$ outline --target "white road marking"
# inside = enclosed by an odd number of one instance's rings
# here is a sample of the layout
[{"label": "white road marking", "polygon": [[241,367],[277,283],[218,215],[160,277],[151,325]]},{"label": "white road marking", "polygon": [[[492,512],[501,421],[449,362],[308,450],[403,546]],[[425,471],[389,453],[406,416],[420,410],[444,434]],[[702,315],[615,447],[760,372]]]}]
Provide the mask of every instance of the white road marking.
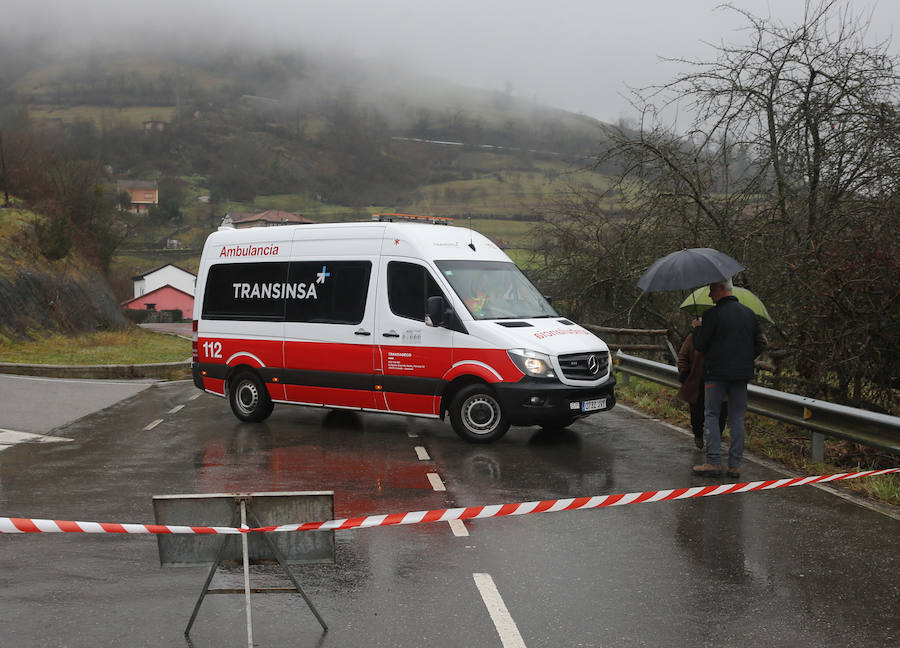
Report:
[{"label": "white road marking", "polygon": [[425,461],[429,461],[430,457],[427,451],[424,447],[420,446],[416,446],[415,451],[419,460]]},{"label": "white road marking", "polygon": [[0,427],[0,452],[20,443],[42,443],[65,442],[71,442],[73,439],[6,429]]},{"label": "white road marking", "polygon": [[463,521],[458,519],[457,519],[447,521],[455,537],[468,537],[469,535],[468,531]]},{"label": "white road marking", "polygon": [[184,405],[178,405],[174,407],[167,413],[172,414],[176,413],[185,407],[184,406]]},{"label": "white road marking", "polygon": [[58,442],[69,442],[73,439],[40,434],[32,433],[0,428],[0,444],[13,444],[27,442],[39,443]]},{"label": "white road marking", "polygon": [[407,433],[408,437],[411,438],[418,438],[418,433],[414,431],[410,430],[408,430]]},{"label": "white road marking", "polygon": [[187,399],[190,401],[197,399],[198,397],[202,395],[202,392],[198,392]]},{"label": "white road marking", "polygon": [[512,618],[490,575],[485,573],[474,573],[473,578],[499,635],[504,648],[526,648],[515,622]]},{"label": "white road marking", "polygon": [[437,473],[427,473],[427,477],[432,486],[433,490],[438,491],[446,491],[445,485],[443,483],[440,477]]},{"label": "white road marking", "polygon": [[145,427],[143,431],[149,431],[156,427],[158,425],[163,422],[163,419],[156,419]]}]

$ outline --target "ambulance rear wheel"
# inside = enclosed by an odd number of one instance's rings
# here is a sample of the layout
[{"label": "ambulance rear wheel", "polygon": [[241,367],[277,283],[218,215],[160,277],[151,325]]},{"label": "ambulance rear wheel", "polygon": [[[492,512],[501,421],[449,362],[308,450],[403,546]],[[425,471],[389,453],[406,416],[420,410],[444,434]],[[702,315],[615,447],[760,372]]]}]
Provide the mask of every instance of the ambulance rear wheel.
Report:
[{"label": "ambulance rear wheel", "polygon": [[509,421],[493,391],[487,385],[475,384],[461,389],[454,398],[449,409],[451,423],[456,433],[465,440],[476,443],[488,443],[501,438],[507,431],[510,425]]},{"label": "ambulance rear wheel", "polygon": [[229,400],[234,415],[240,420],[250,422],[259,422],[265,420],[272,413],[274,405],[262,380],[253,372],[246,371],[240,373],[228,381],[229,389]]}]

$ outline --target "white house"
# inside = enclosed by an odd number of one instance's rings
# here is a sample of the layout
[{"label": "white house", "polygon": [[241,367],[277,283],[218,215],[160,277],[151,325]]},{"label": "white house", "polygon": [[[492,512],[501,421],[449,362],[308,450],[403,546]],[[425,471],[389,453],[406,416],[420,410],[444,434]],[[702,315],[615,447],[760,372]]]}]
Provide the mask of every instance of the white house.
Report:
[{"label": "white house", "polygon": [[134,283],[134,298],[140,297],[155,290],[168,285],[193,297],[195,292],[196,275],[172,264],[167,264],[132,278]]}]

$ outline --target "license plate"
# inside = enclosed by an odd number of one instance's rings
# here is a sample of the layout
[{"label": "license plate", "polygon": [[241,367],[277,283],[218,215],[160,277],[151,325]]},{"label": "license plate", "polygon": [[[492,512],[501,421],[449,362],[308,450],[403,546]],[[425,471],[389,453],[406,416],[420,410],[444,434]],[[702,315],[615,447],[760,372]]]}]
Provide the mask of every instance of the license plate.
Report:
[{"label": "license plate", "polygon": [[581,406],[581,411],[585,412],[598,410],[606,408],[607,398],[603,398],[601,399],[597,399],[582,401]]}]

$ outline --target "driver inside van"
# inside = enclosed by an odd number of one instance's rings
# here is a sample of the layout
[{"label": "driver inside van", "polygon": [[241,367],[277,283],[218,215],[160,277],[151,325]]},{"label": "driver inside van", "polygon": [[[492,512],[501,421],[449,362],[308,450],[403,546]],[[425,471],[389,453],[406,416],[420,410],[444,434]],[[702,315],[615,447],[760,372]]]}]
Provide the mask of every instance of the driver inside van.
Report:
[{"label": "driver inside van", "polygon": [[468,297],[464,301],[474,318],[479,319],[501,316],[509,316],[513,315],[508,308],[503,308],[504,303],[508,305],[516,301],[516,290],[506,273],[486,271],[474,275]]},{"label": "driver inside van", "polygon": [[484,307],[488,299],[485,284],[486,282],[482,273],[474,275],[468,295],[464,302],[474,318],[479,319],[484,318]]}]

